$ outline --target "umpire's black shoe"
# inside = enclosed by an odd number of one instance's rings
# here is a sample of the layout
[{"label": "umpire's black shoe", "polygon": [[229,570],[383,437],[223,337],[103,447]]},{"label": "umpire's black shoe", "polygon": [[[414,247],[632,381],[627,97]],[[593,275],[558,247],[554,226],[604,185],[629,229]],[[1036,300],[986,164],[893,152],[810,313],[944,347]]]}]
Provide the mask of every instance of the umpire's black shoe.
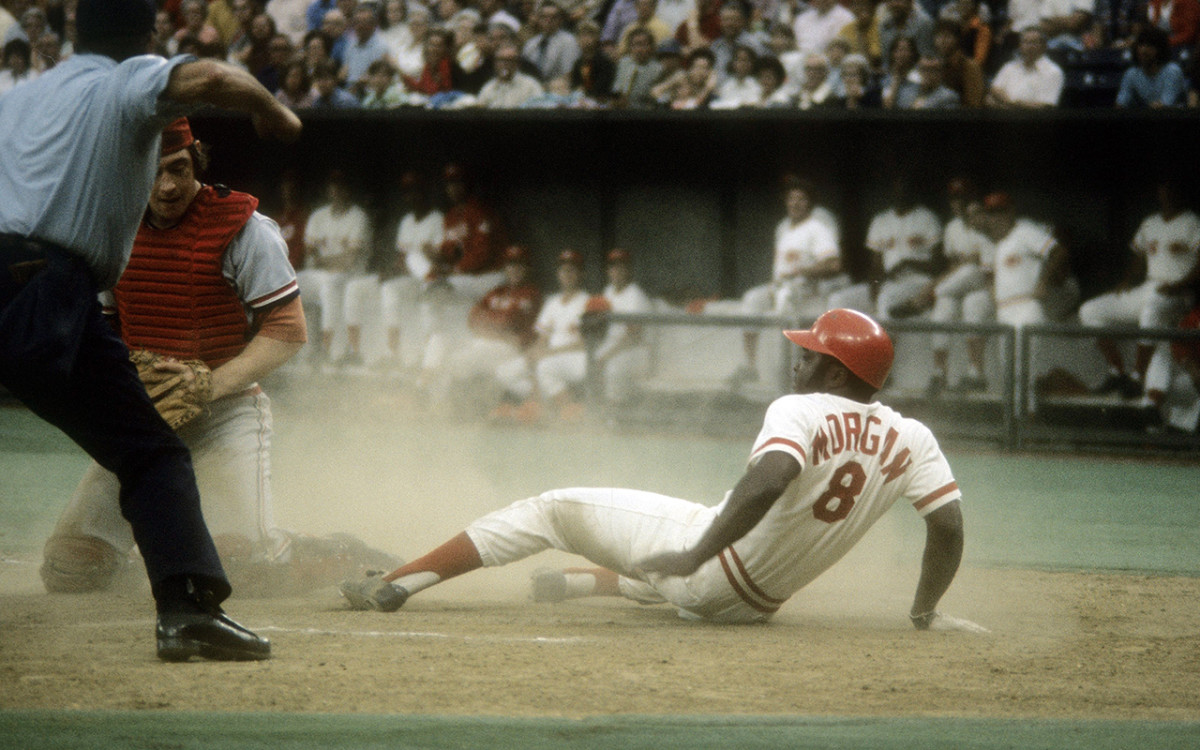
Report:
[{"label": "umpire's black shoe", "polygon": [[157,655],[160,660],[175,662],[186,661],[194,656],[209,659],[227,661],[243,661],[264,660],[270,658],[270,643],[217,610],[216,612],[162,612],[157,615]]}]

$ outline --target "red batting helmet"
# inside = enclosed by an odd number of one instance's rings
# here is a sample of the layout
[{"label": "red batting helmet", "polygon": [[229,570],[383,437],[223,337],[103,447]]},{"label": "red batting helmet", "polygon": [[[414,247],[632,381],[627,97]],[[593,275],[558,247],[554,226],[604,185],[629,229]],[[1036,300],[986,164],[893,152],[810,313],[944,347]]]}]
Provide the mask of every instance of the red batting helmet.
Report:
[{"label": "red batting helmet", "polygon": [[810,329],[785,331],[784,335],[794,343],[806,349],[831,356],[840,362],[859,378],[877,389],[881,388],[889,373],[894,357],[893,345],[886,331],[875,321],[865,314],[849,309],[840,308],[827,311],[818,318]]}]

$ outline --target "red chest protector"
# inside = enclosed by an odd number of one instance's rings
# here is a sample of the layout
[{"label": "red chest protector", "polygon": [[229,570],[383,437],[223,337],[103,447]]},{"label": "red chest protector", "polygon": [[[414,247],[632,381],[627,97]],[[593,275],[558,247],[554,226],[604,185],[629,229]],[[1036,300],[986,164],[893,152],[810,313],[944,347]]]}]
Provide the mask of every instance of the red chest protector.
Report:
[{"label": "red chest protector", "polygon": [[179,224],[166,230],[155,229],[143,221],[138,231],[128,266],[114,289],[123,340],[132,349],[145,349],[182,359],[200,359],[213,368],[240,354],[248,339],[248,323],[245,308],[232,284],[220,272],[226,248],[257,208],[258,200],[248,194],[203,186]]}]

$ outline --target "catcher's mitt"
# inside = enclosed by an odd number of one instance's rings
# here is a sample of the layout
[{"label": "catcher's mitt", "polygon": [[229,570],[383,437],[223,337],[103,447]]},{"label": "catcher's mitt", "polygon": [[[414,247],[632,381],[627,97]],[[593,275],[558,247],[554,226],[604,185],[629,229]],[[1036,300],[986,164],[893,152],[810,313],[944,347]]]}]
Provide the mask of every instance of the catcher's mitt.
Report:
[{"label": "catcher's mitt", "polygon": [[[177,361],[168,359],[156,353],[144,350],[135,350],[130,353],[130,359],[137,369],[138,374],[157,410],[172,429],[179,429],[204,412],[212,393],[211,371],[206,364],[198,360]],[[182,367],[184,371],[176,371],[158,366],[169,361]]]}]

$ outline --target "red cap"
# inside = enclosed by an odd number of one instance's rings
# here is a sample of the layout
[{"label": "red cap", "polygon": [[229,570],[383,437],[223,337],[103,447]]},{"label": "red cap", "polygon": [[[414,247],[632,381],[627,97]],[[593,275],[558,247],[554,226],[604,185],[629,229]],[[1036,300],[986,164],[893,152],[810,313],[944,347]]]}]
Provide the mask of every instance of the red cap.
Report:
[{"label": "red cap", "polygon": [[518,245],[511,245],[504,250],[503,258],[506,263],[520,263],[524,264],[528,262],[528,254],[524,248]]},{"label": "red cap", "polygon": [[787,330],[782,333],[797,346],[834,357],[859,378],[877,389],[881,388],[890,371],[894,355],[893,345],[888,335],[878,323],[863,313],[848,309],[841,308],[828,311],[819,317],[809,330]]},{"label": "red cap", "polygon": [[983,209],[990,211],[997,211],[1012,209],[1012,201],[1009,195],[1003,192],[995,192],[986,196],[983,201]]},{"label": "red cap", "polygon": [[191,131],[189,121],[185,118],[179,118],[167,126],[162,133],[160,157],[164,157],[187,148],[194,143],[195,139]]},{"label": "red cap", "polygon": [[571,264],[577,266],[582,266],[582,258],[579,253],[573,250],[568,249],[562,251],[558,256],[557,260],[559,265],[566,264]]},{"label": "red cap", "polygon": [[616,248],[607,253],[607,263],[612,264],[629,264],[631,261],[631,257],[628,251],[620,248]]},{"label": "red cap", "polygon": [[588,298],[585,304],[585,313],[607,313],[612,311],[612,305],[609,299],[603,296],[597,295]]}]

